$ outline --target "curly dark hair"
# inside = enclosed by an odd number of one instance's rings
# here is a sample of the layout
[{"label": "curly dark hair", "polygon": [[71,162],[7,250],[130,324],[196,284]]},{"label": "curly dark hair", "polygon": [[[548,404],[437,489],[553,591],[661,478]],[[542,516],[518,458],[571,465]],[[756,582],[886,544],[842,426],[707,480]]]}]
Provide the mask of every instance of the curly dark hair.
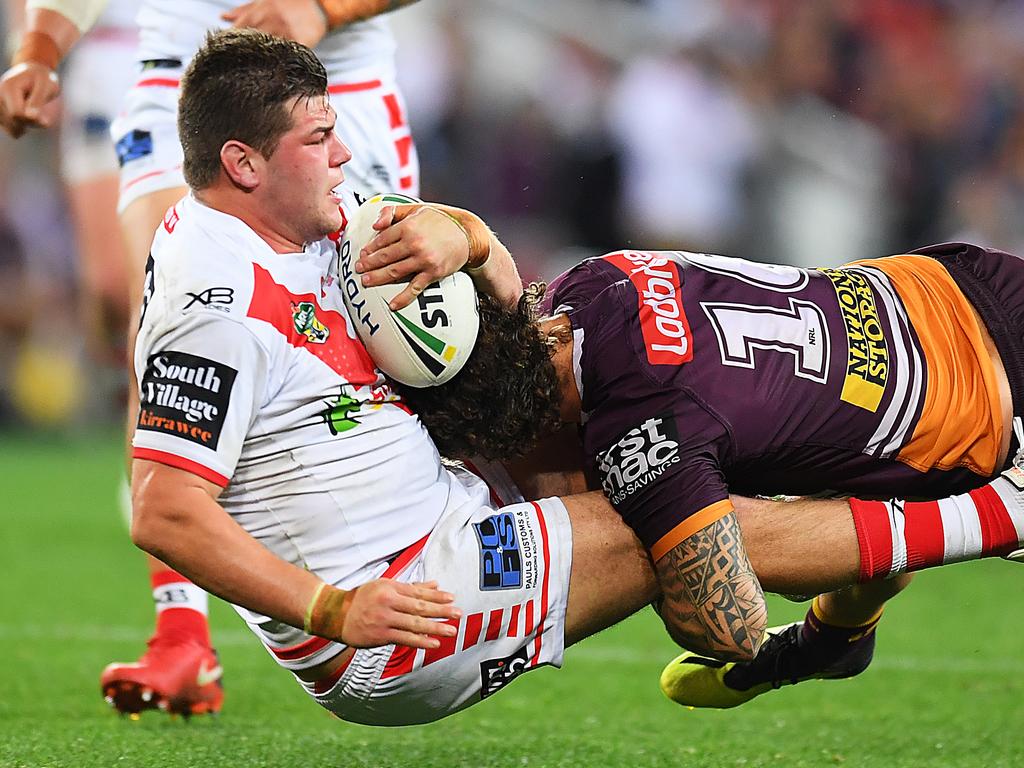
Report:
[{"label": "curly dark hair", "polygon": [[437,387],[417,388],[395,383],[396,389],[425,425],[441,453],[454,458],[482,457],[493,460],[504,460],[521,456],[533,448],[541,437],[554,431],[560,426],[559,407],[561,397],[556,372],[551,360],[555,339],[543,336],[536,322],[536,310],[545,291],[544,284],[530,284],[514,310],[505,309],[490,297],[480,294],[479,299],[480,327],[474,350],[461,371],[448,382]]}]

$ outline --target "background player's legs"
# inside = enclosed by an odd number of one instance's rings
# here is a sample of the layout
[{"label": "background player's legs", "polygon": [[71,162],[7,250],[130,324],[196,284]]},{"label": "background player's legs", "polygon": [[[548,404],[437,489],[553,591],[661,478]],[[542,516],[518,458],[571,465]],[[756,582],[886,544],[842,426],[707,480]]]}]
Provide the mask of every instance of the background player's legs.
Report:
[{"label": "background player's legs", "polygon": [[94,34],[86,35],[69,55],[61,77],[63,102],[59,138],[61,176],[64,182],[78,249],[78,274],[81,291],[79,303],[87,347],[93,363],[120,376],[125,364],[125,335],[130,311],[128,277],[125,271],[126,256],[123,243],[118,236],[117,210],[119,193],[119,160],[109,138],[109,130],[134,79],[135,34],[133,29],[108,25]]},{"label": "background player's legs", "polygon": [[83,289],[82,311],[88,331],[87,342],[94,360],[108,366],[117,366],[119,370],[125,359],[125,337],[130,309],[127,279],[123,266],[126,260],[123,244],[119,238],[110,235],[118,229],[115,216],[118,192],[118,179],[116,174],[107,174],[86,180],[69,183],[67,193],[81,261],[80,272]]},{"label": "background player's legs", "polygon": [[[101,675],[101,688],[109,703],[121,711],[134,712],[155,707],[189,714],[219,710],[222,700],[219,665],[211,646],[207,617],[207,594],[157,559],[146,555],[156,613],[156,627],[146,652],[138,662],[110,664]],[[134,346],[142,301],[145,267],[153,237],[167,210],[187,192],[187,188],[178,186],[148,193],[131,202],[121,213],[121,226],[127,254],[124,270],[128,280],[131,314],[128,331],[129,360],[133,360]],[[129,364],[129,384],[126,418],[126,459],[130,464],[130,445],[138,410],[138,388],[133,364]]]}]

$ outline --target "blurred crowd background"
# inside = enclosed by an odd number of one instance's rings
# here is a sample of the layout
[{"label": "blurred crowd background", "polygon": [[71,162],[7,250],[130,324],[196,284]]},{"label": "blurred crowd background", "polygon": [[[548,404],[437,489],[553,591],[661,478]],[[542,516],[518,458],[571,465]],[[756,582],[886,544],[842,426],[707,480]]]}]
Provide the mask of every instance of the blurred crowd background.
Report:
[{"label": "blurred crowd background", "polygon": [[[526,279],[548,279],[580,258],[623,247],[688,249],[805,266],[831,266],[955,238],[1024,252],[1024,3],[1012,0],[424,0],[391,18],[399,43],[399,69],[421,162],[422,196],[470,208],[483,216],[510,246]],[[54,134],[37,133],[17,142],[0,135],[0,422],[80,429],[119,419],[124,385],[120,365],[88,340],[80,308],[75,243],[66,212]],[[4,18],[0,27],[6,39],[12,24]]]}]

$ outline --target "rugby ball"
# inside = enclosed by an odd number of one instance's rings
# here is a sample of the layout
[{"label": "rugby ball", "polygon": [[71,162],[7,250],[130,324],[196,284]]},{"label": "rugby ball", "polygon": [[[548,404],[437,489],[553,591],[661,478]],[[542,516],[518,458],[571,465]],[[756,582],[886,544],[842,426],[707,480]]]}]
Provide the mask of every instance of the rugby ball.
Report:
[{"label": "rugby ball", "polygon": [[340,245],[340,270],[344,299],[351,319],[361,340],[378,368],[388,376],[404,384],[419,388],[443,384],[457,374],[473,351],[479,327],[479,318],[476,291],[469,274],[458,272],[429,286],[409,306],[397,311],[391,311],[387,303],[406,287],[408,281],[380,286],[362,286],[361,276],[353,270],[361,249],[378,233],[372,228],[382,208],[388,206],[421,203],[417,199],[393,193],[374,196],[361,205],[349,220]]}]

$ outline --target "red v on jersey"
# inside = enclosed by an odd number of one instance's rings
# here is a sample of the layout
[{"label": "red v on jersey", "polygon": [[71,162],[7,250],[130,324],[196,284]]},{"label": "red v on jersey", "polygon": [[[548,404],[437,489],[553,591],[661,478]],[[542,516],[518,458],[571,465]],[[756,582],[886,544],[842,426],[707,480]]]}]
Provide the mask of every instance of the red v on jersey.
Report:
[{"label": "red v on jersey", "polygon": [[668,259],[652,253],[633,251],[623,251],[606,255],[604,259],[625,273],[637,291],[638,301],[638,312],[648,360],[653,365],[677,365],[691,361],[693,357],[692,334],[684,311],[681,293],[682,282],[677,266]]},{"label": "red v on jersey", "polygon": [[[345,319],[339,311],[322,309],[313,293],[293,294],[284,286],[276,282],[268,271],[254,263],[254,289],[247,316],[267,322],[284,335],[292,346],[303,349],[320,359],[334,371],[346,378],[348,382],[357,385],[374,383],[377,379],[376,368],[361,342],[350,337]],[[312,341],[307,333],[300,332],[295,322],[295,308],[303,304],[313,305],[315,319],[327,330],[327,336],[322,342]]]}]

